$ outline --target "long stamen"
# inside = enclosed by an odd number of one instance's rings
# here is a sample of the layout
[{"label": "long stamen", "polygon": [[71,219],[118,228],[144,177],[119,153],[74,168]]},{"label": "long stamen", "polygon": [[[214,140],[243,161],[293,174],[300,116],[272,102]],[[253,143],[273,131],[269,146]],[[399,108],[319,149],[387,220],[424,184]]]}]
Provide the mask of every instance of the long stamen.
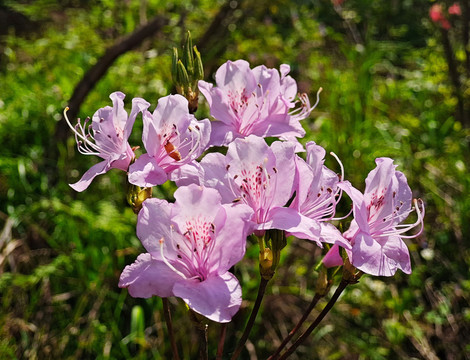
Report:
[{"label": "long stamen", "polygon": [[[67,113],[70,107],[65,107],[63,114],[65,119],[68,125],[73,132],[78,145],[82,141],[84,152],[81,152],[87,155],[98,155],[100,150],[100,149],[97,145],[90,141],[88,135],[87,137],[86,131],[79,121],[75,127],[73,126],[68,118]],[[87,146],[88,146],[95,151],[90,150]],[[86,121],[85,122],[85,126],[86,128]],[[80,131],[77,130],[79,127]]]},{"label": "long stamen", "polygon": [[159,240],[160,246],[160,252],[163,262],[172,270],[183,278],[186,279],[186,276],[175,268],[175,267],[171,265],[165,257],[163,251],[163,247],[164,239],[163,237]]},{"label": "long stamen", "polygon": [[[397,225],[394,229],[394,231],[387,231],[376,235],[382,237],[394,235],[400,235],[401,238],[414,238],[420,235],[424,228],[424,223],[423,219],[424,219],[425,210],[424,205],[421,199],[414,199],[413,201],[414,205],[414,209],[411,209],[410,212],[414,210],[416,211],[418,217],[416,222],[411,224],[405,224]],[[401,234],[405,233],[410,230],[414,228],[421,224],[420,230],[415,234],[406,236]],[[423,206],[422,207],[422,213],[421,210],[419,205]],[[418,200],[419,202],[420,204],[418,204]]]}]

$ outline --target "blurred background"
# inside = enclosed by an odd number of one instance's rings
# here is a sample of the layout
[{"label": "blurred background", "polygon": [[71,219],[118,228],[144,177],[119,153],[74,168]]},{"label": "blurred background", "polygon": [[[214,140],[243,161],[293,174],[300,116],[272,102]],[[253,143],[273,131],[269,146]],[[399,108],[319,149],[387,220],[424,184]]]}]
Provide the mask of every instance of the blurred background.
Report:
[{"label": "blurred background", "polygon": [[[172,357],[159,299],[135,299],[117,287],[120,271],[143,251],[135,233],[136,217],[125,202],[125,174],[116,170],[95,179],[87,191],[78,194],[69,187],[98,159],[79,155],[71,132],[62,118],[63,108],[70,106],[70,118],[91,116],[99,108],[110,104],[109,93],[120,90],[125,93],[127,110],[133,97],[143,97],[155,106],[158,99],[174,91],[171,76],[171,48],[180,46],[186,30],[190,30],[204,61],[206,80],[212,81],[215,70],[227,60],[247,59],[253,67],[261,64],[277,68],[286,62],[301,91],[309,93],[312,102],[319,87],[323,88],[319,107],[302,123],[308,134],[301,142],[314,141],[337,154],[345,166],[346,178],[363,191],[366,174],[375,167],[374,158],[382,156],[392,157],[407,177],[414,194],[426,203],[425,233],[407,242],[411,253],[413,272],[410,276],[398,273],[392,278],[363,277],[360,283],[350,287],[314,334],[291,358],[301,359],[470,359],[470,179],[468,173],[470,154],[470,1],[391,0],[387,1],[351,0],[234,0],[230,1],[198,0],[68,0],[2,1],[0,5],[0,359],[164,359]],[[298,320],[312,298],[321,252],[312,242],[295,240],[283,252],[282,265],[268,287],[263,306],[242,359],[266,359]],[[244,304],[228,329],[226,351],[233,349],[255,298],[258,281],[257,246],[251,246],[245,260],[235,270],[244,288]],[[182,359],[197,357],[197,338],[181,301],[170,300]],[[209,325],[210,357],[214,359],[219,325]],[[169,183],[154,190],[154,196],[171,199],[175,186]],[[137,121],[130,143],[139,146],[141,122]],[[209,116],[208,107],[201,98],[197,118]],[[336,161],[329,156],[326,165],[339,171]]]}]

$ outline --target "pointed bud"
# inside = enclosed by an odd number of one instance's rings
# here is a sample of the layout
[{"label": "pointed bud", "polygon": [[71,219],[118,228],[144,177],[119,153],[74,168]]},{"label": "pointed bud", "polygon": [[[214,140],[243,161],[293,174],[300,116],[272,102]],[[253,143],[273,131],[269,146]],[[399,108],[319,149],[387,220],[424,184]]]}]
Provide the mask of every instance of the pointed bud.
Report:
[{"label": "pointed bud", "polygon": [[177,72],[178,54],[178,50],[174,47],[173,46],[172,64],[171,72],[172,76],[173,82],[177,83]]},{"label": "pointed bud", "polygon": [[204,77],[204,71],[202,62],[200,52],[198,51],[196,46],[193,47],[193,48],[195,56],[195,60],[194,65],[195,66],[194,71],[194,80],[197,90],[197,84],[198,80],[202,80]]},{"label": "pointed bud", "polygon": [[182,60],[188,74],[192,79],[194,72],[194,62],[192,42],[191,36],[189,30],[187,33],[186,42],[183,48],[183,55]]},{"label": "pointed bud", "polygon": [[[176,85],[182,87],[183,89],[187,88],[189,83],[189,79],[188,74],[181,60],[178,60],[177,67],[177,78]],[[181,94],[184,95],[186,94]]]}]

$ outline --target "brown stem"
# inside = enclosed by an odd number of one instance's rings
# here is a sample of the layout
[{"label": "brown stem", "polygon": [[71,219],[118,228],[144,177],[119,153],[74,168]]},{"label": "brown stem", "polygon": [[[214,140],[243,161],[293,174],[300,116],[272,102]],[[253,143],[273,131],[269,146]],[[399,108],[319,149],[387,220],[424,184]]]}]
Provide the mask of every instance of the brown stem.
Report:
[{"label": "brown stem", "polygon": [[169,336],[174,360],[179,360],[179,355],[174,335],[171,316],[171,313],[168,299],[166,298],[162,298],[163,306],[163,311],[166,324],[168,331]]},{"label": "brown stem", "polygon": [[225,323],[224,322],[221,326],[220,335],[217,350],[216,360],[222,360],[223,351],[224,347],[225,340],[227,328],[227,324]]},{"label": "brown stem", "polygon": [[292,346],[288,348],[286,352],[278,359],[280,360],[284,360],[293,353],[300,344],[305,341],[305,340],[315,329],[332,308],[336,302],[340,295],[350,282],[346,280],[342,279],[338,287],[330,300],[322,311],[317,317],[307,330],[298,338]]},{"label": "brown stem", "polygon": [[448,30],[441,28],[441,34],[442,42],[447,63],[448,67],[449,75],[454,92],[457,99],[457,109],[456,116],[457,120],[461,122],[464,126],[469,127],[470,125],[469,120],[465,114],[462,94],[461,89],[461,85],[458,70],[449,36]]},{"label": "brown stem", "polygon": [[297,324],[290,332],[288,335],[277,349],[274,354],[269,357],[268,360],[273,360],[277,359],[280,353],[300,328],[305,321],[313,310],[318,302],[323,296],[317,293],[312,300],[309,306]]},{"label": "brown stem", "polygon": [[240,355],[248,338],[255,321],[257,315],[269,280],[262,277],[260,283],[256,300],[249,319],[246,326],[244,331],[231,358],[231,360],[236,360]]},{"label": "brown stem", "polygon": [[199,339],[199,360],[208,360],[208,326],[206,322],[205,317],[199,314],[192,310],[189,311],[191,320],[195,326]]},{"label": "brown stem", "polygon": [[466,55],[465,64],[466,71],[467,77],[470,77],[470,0],[462,0],[462,8],[463,8],[462,12],[463,28],[462,35],[464,50]]},{"label": "brown stem", "polygon": [[[129,35],[120,39],[112,46],[106,50],[104,54],[84,75],[75,88],[73,93],[68,103],[69,111],[68,115],[70,119],[74,119],[78,114],[81,105],[90,91],[91,91],[99,80],[103,77],[114,62],[119,56],[140,45],[145,39],[150,37],[155,34],[167,23],[167,19],[157,16],[148,23],[137,29]],[[57,124],[56,131],[56,139],[66,139],[68,132],[68,128],[64,120]]]}]

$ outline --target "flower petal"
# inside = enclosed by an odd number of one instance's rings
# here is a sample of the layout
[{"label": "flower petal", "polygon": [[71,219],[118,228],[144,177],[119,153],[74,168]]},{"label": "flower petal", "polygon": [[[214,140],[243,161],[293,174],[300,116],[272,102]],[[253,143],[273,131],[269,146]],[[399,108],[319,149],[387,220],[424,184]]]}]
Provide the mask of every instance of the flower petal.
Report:
[{"label": "flower petal", "polygon": [[232,318],[239,310],[242,300],[242,292],[240,284],[233,274],[227,272],[224,274],[216,277],[212,277],[204,281],[200,282],[196,280],[192,280],[180,281],[175,284],[173,290],[174,295],[183,299],[191,309],[211,320],[222,323],[230,322]]},{"label": "flower petal", "polygon": [[84,191],[90,184],[97,175],[100,175],[105,173],[109,170],[108,163],[107,161],[102,161],[92,166],[89,170],[85,172],[81,179],[77,182],[73,184],[69,184],[69,186],[73,188],[75,191],[80,192]]},{"label": "flower petal", "polygon": [[172,289],[175,283],[176,282],[182,280],[181,276],[176,273],[163,262],[155,259],[149,253],[145,253],[138,256],[137,260],[132,264],[125,267],[120,277],[119,283],[119,287],[124,288],[128,288],[129,294],[134,297],[144,298],[148,298],[152,296],[168,297],[173,295]]},{"label": "flower petal", "polygon": [[162,184],[168,180],[168,176],[164,170],[159,166],[155,158],[151,157],[147,154],[142,154],[129,168],[128,179],[130,183],[138,186],[145,187],[150,187]]}]

